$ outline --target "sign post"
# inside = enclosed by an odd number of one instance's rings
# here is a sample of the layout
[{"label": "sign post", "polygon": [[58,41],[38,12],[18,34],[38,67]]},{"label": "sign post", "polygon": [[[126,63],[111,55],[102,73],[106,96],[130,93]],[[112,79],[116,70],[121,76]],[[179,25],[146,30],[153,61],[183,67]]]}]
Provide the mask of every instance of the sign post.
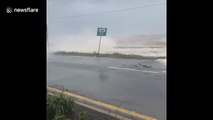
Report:
[{"label": "sign post", "polygon": [[101,35],[100,37],[98,49],[98,54],[99,54],[101,41]]},{"label": "sign post", "polygon": [[107,28],[98,28],[97,32],[97,36],[100,36],[99,44],[98,49],[98,54],[99,56],[101,42],[101,36],[106,36],[107,30]]}]

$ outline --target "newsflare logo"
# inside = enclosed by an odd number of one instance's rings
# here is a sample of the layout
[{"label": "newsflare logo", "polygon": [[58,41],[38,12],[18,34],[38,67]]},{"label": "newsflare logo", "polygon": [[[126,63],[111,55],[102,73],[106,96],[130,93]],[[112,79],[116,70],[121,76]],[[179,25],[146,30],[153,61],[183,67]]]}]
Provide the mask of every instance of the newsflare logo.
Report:
[{"label": "newsflare logo", "polygon": [[7,7],[6,9],[6,13],[18,12],[16,13],[22,12],[26,13],[29,12],[30,13],[37,12],[40,10],[37,8],[29,8],[31,7],[23,8],[17,8]]}]

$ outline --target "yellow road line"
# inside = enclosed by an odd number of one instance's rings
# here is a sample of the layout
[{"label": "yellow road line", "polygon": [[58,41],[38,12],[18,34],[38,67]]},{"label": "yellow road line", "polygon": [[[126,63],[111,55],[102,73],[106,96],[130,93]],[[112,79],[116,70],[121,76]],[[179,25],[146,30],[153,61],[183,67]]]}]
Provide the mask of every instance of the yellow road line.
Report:
[{"label": "yellow road line", "polygon": [[75,103],[84,107],[94,110],[107,115],[117,118],[121,120],[133,120],[130,118],[128,118],[122,115],[119,115],[115,113],[111,112],[110,112],[106,110],[101,109],[95,106],[89,105],[82,102],[78,102],[76,101]]},{"label": "yellow road line", "polygon": [[95,100],[82,96],[69,92],[60,90],[52,87],[47,87],[48,90],[55,92],[62,93],[68,96],[69,96],[82,100],[92,103],[96,105],[102,106],[103,107],[109,109],[115,110],[122,113],[128,114],[132,116],[134,116],[140,118],[144,120],[157,120],[157,119],[152,117],[141,114],[134,111],[130,111],[116,106],[105,103]]}]

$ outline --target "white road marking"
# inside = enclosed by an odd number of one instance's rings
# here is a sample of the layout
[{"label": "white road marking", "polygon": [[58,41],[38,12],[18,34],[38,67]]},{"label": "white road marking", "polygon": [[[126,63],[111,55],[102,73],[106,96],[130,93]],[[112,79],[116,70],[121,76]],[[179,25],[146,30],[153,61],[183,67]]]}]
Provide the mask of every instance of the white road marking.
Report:
[{"label": "white road marking", "polygon": [[135,71],[147,73],[159,73],[161,72],[151,71],[142,70],[132,69],[127,68],[113,67],[107,67],[110,69],[115,69],[122,70]]}]

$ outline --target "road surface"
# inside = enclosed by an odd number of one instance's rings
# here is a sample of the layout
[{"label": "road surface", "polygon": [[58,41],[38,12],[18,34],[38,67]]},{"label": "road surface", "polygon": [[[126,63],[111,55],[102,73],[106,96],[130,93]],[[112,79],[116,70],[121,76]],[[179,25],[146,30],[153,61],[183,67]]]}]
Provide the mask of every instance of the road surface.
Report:
[{"label": "road surface", "polygon": [[79,94],[111,104],[116,105],[129,110],[133,110],[140,113],[156,118],[160,120],[166,120],[166,66],[158,61],[152,60],[142,60],[124,59],[102,58],[93,57],[71,56],[49,55],[48,58],[47,70],[48,74],[48,86],[58,85],[62,86],[66,89],[70,90],[75,91]]}]

